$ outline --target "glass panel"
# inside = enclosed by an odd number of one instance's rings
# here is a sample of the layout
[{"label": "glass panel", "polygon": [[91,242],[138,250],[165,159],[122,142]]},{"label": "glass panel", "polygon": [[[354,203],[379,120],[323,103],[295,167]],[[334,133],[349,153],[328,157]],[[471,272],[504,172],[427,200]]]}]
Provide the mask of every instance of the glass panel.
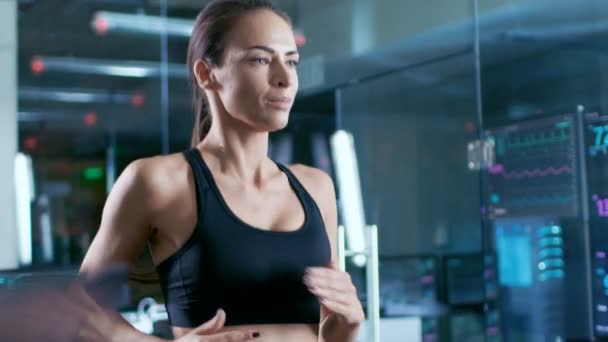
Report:
[{"label": "glass panel", "polygon": [[135,159],[162,153],[160,98],[161,83],[158,74],[161,47],[158,34],[140,32],[114,27],[113,23],[117,16],[128,15],[143,11],[152,16],[159,16],[159,7],[135,2],[72,2],[68,5],[56,6],[50,3],[25,1],[19,2],[18,41],[19,69],[18,80],[19,151],[30,157],[35,187],[31,219],[33,260],[29,268],[45,270],[59,268],[77,269],[97,230],[106,196],[114,181],[128,163]]},{"label": "glass panel", "polygon": [[606,222],[603,217],[603,201],[606,191],[603,180],[605,174],[603,132],[607,106],[606,97],[608,65],[605,61],[608,43],[606,16],[608,5],[605,1],[493,1],[491,8],[482,8],[483,15],[480,19],[481,69],[484,136],[495,144],[495,162],[484,174],[484,200],[487,206],[487,235],[497,258],[500,302],[499,306],[504,341],[572,340],[589,340],[606,336],[608,330],[606,310],[605,263]]},{"label": "glass panel", "polygon": [[382,73],[391,73],[405,65],[420,63],[436,57],[458,54],[470,49],[472,23],[471,19],[472,11],[471,3],[466,1],[420,1],[380,0],[376,1],[358,0],[304,1],[295,1],[283,0],[280,4],[293,4],[294,13],[295,25],[306,39],[306,43],[302,48],[302,62],[300,70],[301,88],[304,93],[340,87],[346,83]]},{"label": "glass panel", "polygon": [[[411,11],[401,12],[408,19],[395,26],[393,32],[404,39],[390,51],[372,50],[378,65],[391,65],[394,70],[359,79],[337,89],[338,127],[352,133],[358,160],[366,219],[369,224],[377,224],[379,228],[380,284],[380,303],[383,320],[419,317],[421,326],[419,339],[427,341],[482,341],[487,333],[497,335],[495,320],[488,320],[484,311],[488,281],[484,281],[484,271],[492,272],[492,259],[484,256],[482,222],[480,216],[480,175],[469,162],[475,162],[477,154],[469,152],[469,145],[474,145],[479,133],[476,104],[474,55],[470,48],[473,44],[473,13],[468,1],[452,1],[442,5],[462,9],[451,18],[442,11],[429,11],[424,21],[433,27],[415,30],[416,16]],[[382,330],[382,339],[392,340],[398,330]],[[395,10],[388,3],[382,2],[383,11]],[[356,265],[348,264],[351,272],[356,273]]]}]

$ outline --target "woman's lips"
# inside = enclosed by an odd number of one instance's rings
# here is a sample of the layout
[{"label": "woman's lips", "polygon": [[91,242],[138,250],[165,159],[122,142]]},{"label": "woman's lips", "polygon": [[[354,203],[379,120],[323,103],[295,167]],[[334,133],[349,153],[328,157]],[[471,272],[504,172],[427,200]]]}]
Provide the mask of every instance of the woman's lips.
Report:
[{"label": "woman's lips", "polygon": [[291,102],[292,99],[290,97],[284,96],[271,96],[266,99],[270,101],[283,102]]},{"label": "woman's lips", "polygon": [[289,98],[270,98],[272,99],[267,99],[266,102],[272,107],[277,108],[283,110],[289,110],[291,106],[291,99]]}]

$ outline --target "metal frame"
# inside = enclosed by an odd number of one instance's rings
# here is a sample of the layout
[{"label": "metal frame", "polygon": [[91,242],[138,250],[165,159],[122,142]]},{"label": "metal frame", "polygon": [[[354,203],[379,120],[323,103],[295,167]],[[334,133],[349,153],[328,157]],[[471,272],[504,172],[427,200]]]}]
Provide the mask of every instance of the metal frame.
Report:
[{"label": "metal frame", "polygon": [[365,250],[359,251],[347,250],[345,247],[345,228],[341,224],[338,228],[338,254],[339,268],[342,272],[346,270],[346,257],[350,257],[358,255],[365,255],[367,258],[366,272],[367,286],[367,319],[369,322],[368,335],[367,342],[380,342],[380,326],[379,283],[378,237],[378,227],[375,225],[366,226],[366,238],[367,242]]}]

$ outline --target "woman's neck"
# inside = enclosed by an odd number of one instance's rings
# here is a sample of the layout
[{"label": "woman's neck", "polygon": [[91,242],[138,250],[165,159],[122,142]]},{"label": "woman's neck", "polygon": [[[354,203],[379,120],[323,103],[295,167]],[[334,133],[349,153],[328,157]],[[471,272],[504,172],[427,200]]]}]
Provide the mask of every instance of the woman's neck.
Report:
[{"label": "woman's neck", "polygon": [[209,152],[216,156],[219,164],[220,172],[236,179],[244,184],[249,185],[259,186],[263,184],[273,170],[269,168],[268,147],[268,141],[269,137],[268,132],[252,132],[251,130],[239,129],[232,127],[220,127],[214,122],[209,132],[203,141],[199,144],[199,148]]}]

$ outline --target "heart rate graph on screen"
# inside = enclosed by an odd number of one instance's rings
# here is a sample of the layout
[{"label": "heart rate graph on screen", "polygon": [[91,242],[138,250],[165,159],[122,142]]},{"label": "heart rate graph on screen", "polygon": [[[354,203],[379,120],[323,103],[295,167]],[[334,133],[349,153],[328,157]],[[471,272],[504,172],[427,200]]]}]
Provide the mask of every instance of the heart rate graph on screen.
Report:
[{"label": "heart rate graph on screen", "polygon": [[486,137],[495,141],[495,163],[487,171],[487,200],[490,217],[536,216],[559,213],[565,217],[572,217],[578,214],[576,137],[573,117],[568,114],[544,119],[523,122],[486,131]]}]

